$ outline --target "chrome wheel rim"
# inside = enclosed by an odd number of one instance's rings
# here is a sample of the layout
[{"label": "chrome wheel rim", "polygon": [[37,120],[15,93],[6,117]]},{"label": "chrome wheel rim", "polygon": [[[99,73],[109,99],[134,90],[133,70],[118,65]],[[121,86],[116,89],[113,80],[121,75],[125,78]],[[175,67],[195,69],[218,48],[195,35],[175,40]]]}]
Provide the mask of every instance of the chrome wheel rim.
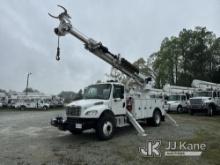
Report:
[{"label": "chrome wheel rim", "polygon": [[157,124],[161,123],[160,122],[160,115],[157,113],[155,116],[156,125]]},{"label": "chrome wheel rim", "polygon": [[113,130],[113,126],[111,122],[108,121],[104,123],[103,128],[103,132],[105,136],[110,136],[111,135]]}]

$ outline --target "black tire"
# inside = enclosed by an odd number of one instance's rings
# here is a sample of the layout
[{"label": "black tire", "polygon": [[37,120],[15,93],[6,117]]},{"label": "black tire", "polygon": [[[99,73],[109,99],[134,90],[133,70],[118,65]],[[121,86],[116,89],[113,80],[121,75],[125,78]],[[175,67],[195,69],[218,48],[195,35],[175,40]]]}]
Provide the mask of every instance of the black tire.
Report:
[{"label": "black tire", "polygon": [[20,110],[25,110],[26,108],[26,107],[22,105],[20,108]]},{"label": "black tire", "polygon": [[208,116],[212,117],[214,114],[214,108],[211,104],[208,108],[207,113]]},{"label": "black tire", "polygon": [[148,120],[150,125],[151,125],[155,127],[159,126],[161,122],[162,118],[161,113],[159,110],[155,110],[153,114],[153,117],[149,120]]},{"label": "black tire", "polygon": [[82,130],[69,130],[73,135],[82,134]]},{"label": "black tire", "polygon": [[49,108],[47,106],[43,106],[43,110],[47,111],[46,110]]},{"label": "black tire", "polygon": [[177,108],[177,113],[183,113],[184,111],[182,106],[180,104]]},{"label": "black tire", "polygon": [[101,140],[107,140],[112,138],[114,134],[115,130],[115,125],[116,127],[115,120],[115,119],[113,115],[109,114],[105,114],[98,120],[96,130],[97,137]]}]

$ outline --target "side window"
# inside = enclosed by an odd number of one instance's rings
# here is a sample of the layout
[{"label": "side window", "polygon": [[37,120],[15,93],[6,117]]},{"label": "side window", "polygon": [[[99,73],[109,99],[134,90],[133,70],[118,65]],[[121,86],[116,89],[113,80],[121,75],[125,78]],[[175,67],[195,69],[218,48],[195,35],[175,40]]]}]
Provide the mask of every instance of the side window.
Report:
[{"label": "side window", "polygon": [[186,96],[182,96],[182,100],[185,101],[186,100]]},{"label": "side window", "polygon": [[214,99],[217,95],[217,94],[214,90],[213,95]]},{"label": "side window", "polygon": [[165,100],[168,100],[169,98],[168,94],[167,96],[166,94],[164,97]]},{"label": "side window", "polygon": [[188,93],[186,93],[186,99],[189,100],[190,96],[190,94]]},{"label": "side window", "polygon": [[114,85],[113,98],[119,98],[123,99],[124,97],[124,87],[120,85]]},{"label": "side window", "polygon": [[154,95],[150,95],[150,98],[155,99],[157,97]]}]

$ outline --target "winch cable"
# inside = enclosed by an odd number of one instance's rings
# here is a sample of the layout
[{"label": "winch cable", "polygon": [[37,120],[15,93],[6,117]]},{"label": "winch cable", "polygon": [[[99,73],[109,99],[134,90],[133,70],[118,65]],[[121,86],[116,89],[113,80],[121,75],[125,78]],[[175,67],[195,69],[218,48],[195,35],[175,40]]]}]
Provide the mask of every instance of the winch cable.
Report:
[{"label": "winch cable", "polygon": [[58,34],[58,44],[57,49],[56,60],[59,61],[60,59],[60,53],[59,40],[60,36]]}]

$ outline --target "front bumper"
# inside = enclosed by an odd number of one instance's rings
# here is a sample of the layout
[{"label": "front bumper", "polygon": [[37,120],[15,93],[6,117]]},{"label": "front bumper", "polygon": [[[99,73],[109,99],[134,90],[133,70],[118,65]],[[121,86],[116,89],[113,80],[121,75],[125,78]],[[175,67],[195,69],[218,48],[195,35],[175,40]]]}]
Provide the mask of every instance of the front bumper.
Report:
[{"label": "front bumper", "polygon": [[72,118],[68,117],[65,121],[63,118],[64,117],[57,117],[51,120],[51,125],[56,127],[61,130],[65,131],[67,130],[71,131],[76,130],[82,130],[94,128],[96,127],[97,119],[80,118]]},{"label": "front bumper", "polygon": [[170,104],[168,110],[169,111],[177,111],[177,109],[178,105],[174,104]]},{"label": "front bumper", "polygon": [[208,106],[202,105],[191,105],[190,108],[192,112],[197,113],[195,112],[201,113],[205,112],[206,113],[208,108],[206,107]]},{"label": "front bumper", "polygon": [[168,111],[177,111],[177,109],[178,105],[174,104],[175,105],[171,104],[168,104],[165,106],[165,110]]}]

